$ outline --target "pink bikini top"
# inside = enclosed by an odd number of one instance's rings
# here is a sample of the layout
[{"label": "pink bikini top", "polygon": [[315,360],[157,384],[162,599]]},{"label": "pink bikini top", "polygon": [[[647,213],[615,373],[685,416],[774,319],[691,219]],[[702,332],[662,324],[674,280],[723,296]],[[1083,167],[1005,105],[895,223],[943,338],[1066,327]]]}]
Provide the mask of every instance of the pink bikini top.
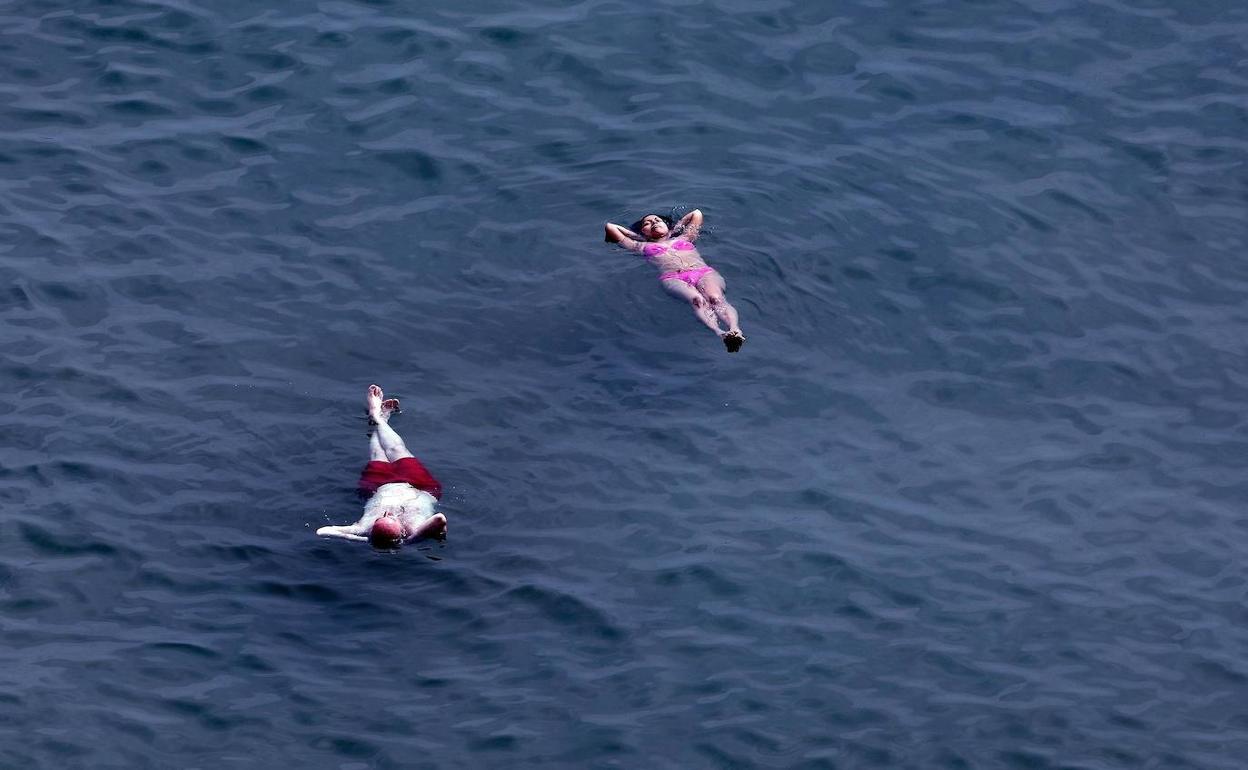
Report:
[{"label": "pink bikini top", "polygon": [[678,251],[689,251],[695,248],[693,244],[687,240],[683,239],[677,239],[667,246],[656,243],[649,243],[644,246],[642,252],[647,259],[652,258],[664,253],[670,249]]}]

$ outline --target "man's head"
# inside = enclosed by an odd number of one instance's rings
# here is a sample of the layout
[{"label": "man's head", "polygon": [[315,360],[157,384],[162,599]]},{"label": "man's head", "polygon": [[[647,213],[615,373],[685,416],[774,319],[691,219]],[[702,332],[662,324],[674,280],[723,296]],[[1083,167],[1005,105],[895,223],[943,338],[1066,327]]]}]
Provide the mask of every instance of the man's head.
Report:
[{"label": "man's head", "polygon": [[402,526],[398,519],[390,512],[386,512],[374,522],[370,531],[369,540],[372,545],[377,548],[393,548],[400,544],[403,536]]}]

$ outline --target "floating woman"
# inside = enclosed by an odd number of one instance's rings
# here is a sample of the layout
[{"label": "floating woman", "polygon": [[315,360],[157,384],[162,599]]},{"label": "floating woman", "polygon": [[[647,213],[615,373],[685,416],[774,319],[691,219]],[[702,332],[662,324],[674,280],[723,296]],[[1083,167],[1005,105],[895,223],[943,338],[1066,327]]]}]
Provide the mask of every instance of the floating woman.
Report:
[{"label": "floating woman", "polygon": [[738,324],[738,314],[725,297],[725,283],[718,271],[707,265],[694,245],[703,222],[703,214],[695,208],[674,225],[670,218],[650,213],[628,228],[612,223],[605,224],[606,239],[641,255],[660,271],[659,280],[666,291],[690,304],[697,318],[721,338],[728,352],[736,353],[745,341]]}]

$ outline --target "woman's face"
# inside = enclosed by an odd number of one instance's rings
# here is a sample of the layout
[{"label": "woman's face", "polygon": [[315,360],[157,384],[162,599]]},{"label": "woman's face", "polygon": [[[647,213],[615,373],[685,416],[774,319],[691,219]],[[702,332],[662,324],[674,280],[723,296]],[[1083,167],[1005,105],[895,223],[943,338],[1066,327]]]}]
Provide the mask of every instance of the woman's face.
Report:
[{"label": "woman's face", "polygon": [[649,240],[657,240],[666,237],[669,233],[669,229],[666,222],[662,218],[655,214],[651,214],[644,217],[641,221],[640,234]]}]

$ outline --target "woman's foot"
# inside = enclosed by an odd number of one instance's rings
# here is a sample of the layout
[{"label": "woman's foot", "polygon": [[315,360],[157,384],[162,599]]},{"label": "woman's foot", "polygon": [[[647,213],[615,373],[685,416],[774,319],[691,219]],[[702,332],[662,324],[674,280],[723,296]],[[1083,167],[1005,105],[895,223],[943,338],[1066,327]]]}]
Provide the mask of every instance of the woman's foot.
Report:
[{"label": "woman's foot", "polygon": [[734,330],[722,335],[722,339],[728,352],[733,353],[737,352],[744,343],[746,339],[742,333],[738,330]]}]

